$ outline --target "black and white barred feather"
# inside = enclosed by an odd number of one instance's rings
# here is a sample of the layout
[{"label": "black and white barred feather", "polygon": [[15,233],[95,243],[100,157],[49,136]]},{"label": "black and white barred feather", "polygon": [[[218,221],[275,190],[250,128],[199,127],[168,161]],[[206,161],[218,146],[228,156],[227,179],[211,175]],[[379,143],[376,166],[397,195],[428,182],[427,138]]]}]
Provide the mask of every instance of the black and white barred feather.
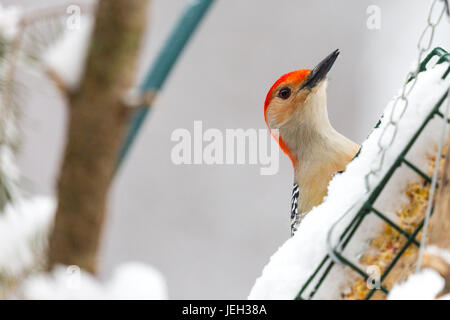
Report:
[{"label": "black and white barred feather", "polygon": [[295,232],[300,221],[300,216],[298,210],[298,202],[300,191],[299,185],[295,183],[294,183],[292,195],[291,204],[291,236],[293,236]]}]

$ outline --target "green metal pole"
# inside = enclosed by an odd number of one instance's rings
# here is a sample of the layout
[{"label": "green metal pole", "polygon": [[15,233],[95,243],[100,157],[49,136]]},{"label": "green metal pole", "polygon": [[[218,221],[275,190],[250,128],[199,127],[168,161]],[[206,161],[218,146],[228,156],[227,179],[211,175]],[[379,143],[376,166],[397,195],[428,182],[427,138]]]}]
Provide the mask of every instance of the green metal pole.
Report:
[{"label": "green metal pole", "polygon": [[[144,94],[148,93],[157,94],[162,87],[169,74],[187,43],[214,0],[191,0],[187,5],[169,37],[156,59],[140,87],[140,92]],[[130,128],[126,136],[118,158],[117,170],[123,162],[139,131],[149,111],[149,106],[143,106],[132,115]]]}]

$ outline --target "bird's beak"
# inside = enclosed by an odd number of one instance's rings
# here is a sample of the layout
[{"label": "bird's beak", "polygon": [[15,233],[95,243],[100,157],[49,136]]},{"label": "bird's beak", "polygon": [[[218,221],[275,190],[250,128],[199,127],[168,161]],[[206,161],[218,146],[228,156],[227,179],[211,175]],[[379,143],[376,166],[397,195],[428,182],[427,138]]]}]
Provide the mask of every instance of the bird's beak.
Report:
[{"label": "bird's beak", "polygon": [[304,88],[310,88],[310,89],[316,86],[320,81],[324,79],[331,68],[340,52],[338,48],[324,59],[312,70],[308,76],[308,77],[300,88],[300,90]]}]

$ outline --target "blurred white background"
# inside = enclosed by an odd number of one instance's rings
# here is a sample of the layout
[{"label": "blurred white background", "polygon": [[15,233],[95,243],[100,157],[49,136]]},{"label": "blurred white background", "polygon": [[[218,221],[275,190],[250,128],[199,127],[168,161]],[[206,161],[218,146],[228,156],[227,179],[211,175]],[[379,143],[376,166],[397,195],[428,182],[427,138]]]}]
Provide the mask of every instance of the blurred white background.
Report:
[{"label": "blurred white background", "polygon": [[[101,277],[107,276],[116,265],[123,261],[136,260],[153,264],[167,277],[170,298],[214,299],[245,298],[270,256],[289,237],[289,211],[292,182],[292,169],[289,159],[282,154],[279,174],[272,176],[261,176],[256,165],[189,165],[175,166],[170,159],[170,150],[176,144],[169,139],[175,128],[193,129],[193,120],[202,120],[204,128],[264,128],[263,105],[266,93],[274,81],[283,73],[302,68],[311,68],[334,49],[341,48],[341,53],[330,74],[329,93],[329,108],[330,120],[336,129],[360,144],[377,121],[384,106],[400,87],[411,64],[417,57],[416,43],[425,25],[431,0],[348,0],[344,1],[270,0],[217,0],[178,62],[156,103],[116,180],[110,196],[109,215],[103,238],[101,258]],[[64,100],[48,81],[23,73],[24,86],[22,90],[24,135],[19,164],[33,192],[43,194],[54,193],[64,139],[66,116]],[[143,76],[186,4],[187,0],[153,0],[149,14],[149,27],[143,44],[139,74]],[[377,5],[381,10],[381,29],[369,30],[366,26],[368,5]],[[433,42],[450,51],[450,31],[445,16]],[[3,5],[37,6],[34,0],[0,0]],[[38,6],[62,2],[42,0]]]}]

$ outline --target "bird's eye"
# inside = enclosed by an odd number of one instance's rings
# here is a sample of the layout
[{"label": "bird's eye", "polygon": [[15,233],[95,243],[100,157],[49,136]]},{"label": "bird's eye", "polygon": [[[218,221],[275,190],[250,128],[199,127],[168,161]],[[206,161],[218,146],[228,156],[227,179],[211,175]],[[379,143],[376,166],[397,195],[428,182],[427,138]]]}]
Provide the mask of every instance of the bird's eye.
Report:
[{"label": "bird's eye", "polygon": [[290,97],[291,93],[291,89],[287,87],[284,87],[280,89],[278,93],[278,97],[282,98],[283,99],[288,99]]}]

